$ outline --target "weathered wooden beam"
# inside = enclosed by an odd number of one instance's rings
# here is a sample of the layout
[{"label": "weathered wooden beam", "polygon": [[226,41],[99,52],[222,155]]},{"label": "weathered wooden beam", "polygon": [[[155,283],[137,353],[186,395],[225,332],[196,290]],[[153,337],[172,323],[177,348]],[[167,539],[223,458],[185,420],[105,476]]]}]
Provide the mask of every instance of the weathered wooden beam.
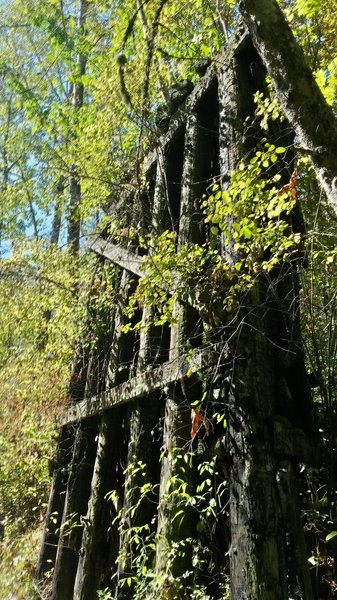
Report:
[{"label": "weathered wooden beam", "polygon": [[96,598],[104,563],[107,558],[109,543],[109,536],[106,532],[112,529],[112,519],[116,516],[112,503],[106,501],[106,494],[119,487],[117,479],[117,470],[116,465],[120,457],[120,450],[123,445],[123,437],[124,431],[122,426],[124,409],[122,407],[112,412],[105,412],[100,419],[98,436],[96,457],[91,485],[91,492],[86,516],[83,520],[83,536],[75,582],[73,598],[77,600],[92,600]]},{"label": "weathered wooden beam", "polygon": [[137,276],[141,277],[144,273],[141,268],[143,258],[136,255],[127,249],[119,245],[113,244],[105,240],[99,235],[98,235],[88,242],[88,249],[89,249],[104,257]]},{"label": "weathered wooden beam", "polygon": [[94,418],[81,424],[77,429],[73,445],[73,452],[70,466],[61,525],[59,535],[58,545],[53,574],[51,600],[73,600],[73,590],[77,569],[83,530],[82,518],[86,515],[96,451],[96,442],[97,426]]},{"label": "weathered wooden beam", "polygon": [[[186,508],[182,519],[176,519],[177,509],[177,494],[179,494],[179,480],[183,472],[187,493],[192,495],[194,491],[194,469],[191,461],[185,462],[185,449],[190,437],[191,420],[189,402],[189,386],[185,384],[183,396],[177,387],[169,386],[165,408],[159,497],[157,535],[158,541],[156,549],[156,573],[160,576],[167,568],[167,561],[171,560],[170,571],[174,579],[183,575],[185,585],[189,584],[192,573],[190,569],[192,557],[191,544],[186,545],[186,540],[195,538],[195,519],[190,506]],[[198,178],[200,139],[200,134],[198,114],[193,111],[188,116],[186,123],[180,203],[178,246],[195,241],[193,237],[193,215],[195,211],[194,202],[198,189]],[[171,327],[170,350],[170,359],[173,360],[178,357],[189,338],[189,307],[176,300],[173,309],[174,322]],[[165,581],[165,597],[170,598],[176,597],[175,583]],[[183,544],[183,552],[179,553],[174,552],[174,547]]]},{"label": "weathered wooden beam", "polygon": [[249,35],[242,22],[235,33],[230,42],[212,63],[186,100],[171,118],[168,131],[157,141],[155,149],[147,155],[143,165],[143,174],[148,173],[158,159],[158,148],[165,148],[177,134],[178,130],[183,126],[186,121],[188,115],[195,110],[201,98],[209,88],[218,74],[219,68],[226,64],[231,65],[234,57],[239,50],[249,41]]},{"label": "weathered wooden beam", "polygon": [[[211,348],[206,348],[193,354],[192,359],[188,361],[186,357],[180,357],[172,361],[167,362],[154,369],[149,370],[136,376],[128,381],[109,389],[102,393],[87,400],[82,401],[69,408],[65,414],[61,415],[58,419],[58,423],[60,426],[94,416],[112,407],[121,405],[138,398],[146,398],[153,392],[186,377],[187,373],[192,374],[214,363],[214,359],[215,353],[218,357],[219,350],[218,345]],[[227,353],[224,348],[221,357],[223,358],[227,357]]]},{"label": "weathered wooden beam", "polygon": [[[91,490],[87,513],[84,522],[83,536],[74,588],[74,599],[79,600],[91,600],[95,597],[106,560],[112,559],[111,563],[115,562],[118,551],[118,524],[112,525],[113,516],[117,517],[118,509],[113,513],[112,503],[106,503],[106,494],[113,489],[121,489],[122,483],[119,479],[117,465],[121,458],[120,454],[125,433],[123,425],[124,419],[124,405],[112,411],[106,411],[100,415],[97,443],[97,449],[91,485]],[[130,279],[130,273],[123,269],[122,274],[117,273],[116,281],[119,291],[114,314],[114,331],[112,337],[104,389],[117,384],[116,380],[123,352],[127,343],[127,336],[123,336],[122,329],[125,320],[123,309],[127,296],[127,290]],[[128,345],[128,358],[132,359],[133,353],[132,345]],[[109,546],[113,538],[117,544]],[[120,266],[115,271],[121,271]]]}]

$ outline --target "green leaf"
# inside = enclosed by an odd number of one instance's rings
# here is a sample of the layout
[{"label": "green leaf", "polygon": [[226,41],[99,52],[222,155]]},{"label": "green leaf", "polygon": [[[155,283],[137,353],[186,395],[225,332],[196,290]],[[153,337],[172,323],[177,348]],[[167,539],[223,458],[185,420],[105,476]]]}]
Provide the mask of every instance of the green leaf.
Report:
[{"label": "green leaf", "polygon": [[90,81],[90,79],[88,75],[85,74],[81,76],[81,83],[82,83],[84,87],[88,86],[88,85]]},{"label": "green leaf", "polygon": [[242,228],[242,232],[243,236],[247,239],[251,239],[252,235],[252,233],[251,229],[247,226],[243,226]]},{"label": "green leaf", "polygon": [[331,540],[332,539],[337,536],[337,531],[333,531],[331,532],[326,536],[325,541],[327,542]]}]

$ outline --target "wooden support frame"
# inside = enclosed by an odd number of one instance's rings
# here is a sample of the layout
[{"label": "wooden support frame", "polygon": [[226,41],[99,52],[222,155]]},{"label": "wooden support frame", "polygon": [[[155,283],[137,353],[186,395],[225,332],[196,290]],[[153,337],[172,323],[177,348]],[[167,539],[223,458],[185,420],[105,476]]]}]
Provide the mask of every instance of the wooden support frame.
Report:
[{"label": "wooden support frame", "polygon": [[[130,401],[142,398],[145,400],[149,398],[152,393],[176,382],[184,378],[188,375],[192,375],[214,363],[215,354],[219,355],[219,349],[214,347],[195,352],[189,361],[185,357],[181,356],[156,368],[147,370],[126,382],[111,388],[99,395],[86,400],[80,401],[69,408],[66,413],[58,418],[58,425],[61,426],[68,424],[77,422],[99,414],[114,407],[122,405]],[[224,348],[222,355],[222,360],[226,359],[227,354]]]},{"label": "wooden support frame", "polygon": [[[143,526],[144,510],[140,519],[130,517],[134,490],[142,487],[133,471],[128,480],[127,469],[141,462],[145,469],[149,447],[158,466],[157,480],[148,478],[147,483],[159,490],[155,517],[147,520],[157,537],[154,562],[157,574],[165,574],[169,552],[181,539],[202,541],[195,523],[188,520],[185,530],[176,519],[175,497],[166,490],[185,472],[185,482],[192,491],[198,474],[193,461],[186,467],[186,448],[194,448],[195,441],[215,463],[226,455],[229,463],[229,500],[232,528],[231,546],[221,547],[222,559],[215,597],[220,597],[222,572],[228,555],[232,573],[232,599],[237,600],[261,578],[260,567],[266,581],[272,581],[273,600],[285,600],[286,581],[283,577],[283,557],[287,504],[285,499],[281,515],[276,488],[277,469],[280,461],[312,460],[306,434],[276,412],[275,389],[278,340],[271,347],[265,309],[259,313],[258,329],[249,312],[242,318],[234,333],[227,314],[220,314],[217,330],[206,303],[199,302],[199,289],[184,290],[178,275],[166,293],[175,294],[174,323],[165,339],[158,342],[155,358],[151,351],[155,338],[154,326],[131,332],[132,340],[123,334],[124,307],[138,279],[148,275],[143,263],[148,257],[139,256],[129,248],[105,239],[102,233],[89,237],[88,249],[116,266],[116,296],[119,306],[110,332],[112,341],[107,356],[107,375],[101,392],[73,399],[73,403],[58,419],[58,426],[73,431],[75,460],[54,476],[56,484],[62,473],[68,478],[65,507],[59,521],[66,524],[71,506],[78,511],[78,534],[68,544],[74,555],[67,581],[63,583],[61,569],[66,570],[68,549],[59,542],[55,564],[52,600],[91,600],[101,584],[105,561],[99,540],[111,529],[111,510],[106,504],[106,494],[117,488],[120,507],[114,507],[114,521],[129,518],[127,525]],[[213,167],[218,164],[217,180],[225,187],[246,143],[241,124],[254,113],[251,56],[259,61],[245,31],[241,30],[215,61],[171,120],[167,133],[158,140],[158,146],[144,161],[142,172],[149,189],[149,216],[145,224],[150,234],[158,235],[167,228],[175,232],[177,245],[200,243],[195,212],[195,198],[201,198],[214,176]],[[194,389],[204,390],[205,373],[220,371],[219,396],[227,429],[217,436],[218,449],[212,439],[193,441],[190,432]],[[118,564],[118,552],[129,545],[120,527],[115,524],[114,548],[107,561],[113,556],[114,570],[108,585],[116,597],[131,600],[133,592],[119,586],[119,577],[133,572],[132,560],[126,567]],[[77,464],[85,463],[88,439],[91,445],[98,442],[95,457],[84,479],[86,498],[82,503],[80,478],[77,474]],[[190,548],[182,559],[171,565],[171,580],[185,573],[194,578]],[[184,351],[189,341],[190,322],[195,321],[203,324],[188,360]],[[150,443],[154,420],[158,417],[157,455]],[[209,97],[218,110],[215,121],[208,121]],[[211,159],[212,144],[206,137],[210,132],[216,138],[217,156]],[[258,508],[252,500],[260,488],[270,502],[262,497]],[[295,489],[290,469],[282,487]],[[300,521],[297,509],[292,514],[292,525],[298,529]],[[151,308],[145,305],[140,316],[144,325]],[[273,542],[274,562],[264,559]],[[43,576],[47,552],[40,561],[39,577]],[[222,255],[230,261],[235,259],[229,246]],[[267,534],[265,528],[266,515],[275,529]],[[258,557],[262,539],[267,553]],[[279,578],[274,591],[273,568]],[[215,399],[212,381],[209,403]],[[306,597],[310,600],[310,585],[306,583]],[[306,582],[305,568],[302,564],[302,580]],[[170,455],[179,449],[176,461]],[[263,449],[257,456],[255,445]],[[89,427],[91,435],[83,437]],[[258,523],[254,532],[251,523]],[[227,473],[224,460],[221,467]],[[259,600],[270,598],[262,594]],[[261,291],[262,304],[266,298]]]}]

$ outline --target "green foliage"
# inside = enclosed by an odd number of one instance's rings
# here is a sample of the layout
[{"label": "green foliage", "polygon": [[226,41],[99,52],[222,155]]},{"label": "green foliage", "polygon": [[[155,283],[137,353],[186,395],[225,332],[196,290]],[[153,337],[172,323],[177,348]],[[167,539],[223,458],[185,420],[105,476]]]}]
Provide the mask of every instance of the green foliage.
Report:
[{"label": "green foliage", "polygon": [[[166,588],[168,598],[182,599],[188,597],[197,600],[210,600],[205,587],[196,581],[191,585],[191,572],[183,572],[178,576],[174,574],[175,563],[193,548],[192,564],[196,574],[209,568],[208,562],[210,558],[198,539],[183,538],[178,541],[167,540],[150,528],[150,524],[132,525],[133,519],[136,513],[141,514],[142,503],[148,501],[152,490],[147,478],[146,465],[139,460],[128,467],[125,473],[126,478],[140,475],[143,482],[139,487],[128,489],[128,500],[137,496],[137,503],[128,503],[127,510],[122,508],[116,516],[112,525],[117,524],[122,544],[117,561],[123,574],[120,578],[118,584],[121,589],[125,586],[132,589],[132,597],[136,600],[140,600],[145,597],[150,599],[160,597],[166,598]],[[206,530],[208,536],[217,517],[218,501],[226,486],[226,482],[221,481],[218,486],[214,487],[216,476],[216,465],[214,459],[198,463],[197,470],[200,483],[195,489],[186,483],[186,469],[190,470],[197,458],[197,453],[191,451],[182,453],[181,449],[175,448],[164,458],[176,467],[176,474],[168,480],[164,493],[161,497],[161,503],[173,505],[175,509],[172,524],[176,522],[180,528],[189,511],[193,511],[197,520],[197,530],[199,534]],[[165,555],[165,568],[160,572],[156,572],[153,567],[155,554],[158,544]],[[107,500],[115,502],[119,494],[113,489],[107,496]],[[224,580],[222,584],[224,598],[228,597],[228,582]],[[104,591],[100,591],[101,596],[105,598]],[[212,574],[219,578],[220,573]]]},{"label": "green foliage", "polygon": [[[155,238],[149,236],[141,241],[143,248],[147,250],[147,255],[142,264],[142,269],[146,275],[140,279],[135,293],[130,298],[125,314],[131,319],[137,307],[151,306],[152,310],[147,322],[135,324],[135,329],[142,327],[147,328],[150,324],[161,325],[167,322],[173,325],[174,319],[172,313],[175,302],[184,292],[196,282],[201,275],[206,262],[211,254],[207,249],[206,245],[186,244],[181,245],[178,251],[176,250],[175,235],[171,231],[167,231]],[[130,330],[130,323],[124,327],[124,331]]]},{"label": "green foliage", "polygon": [[19,415],[21,423],[16,423],[16,431],[12,432],[10,437],[7,432],[0,435],[0,446],[2,459],[1,463],[0,478],[1,489],[0,496],[0,509],[5,530],[9,524],[13,531],[14,523],[18,532],[23,531],[28,524],[38,521],[44,513],[46,497],[49,487],[48,464],[53,452],[53,447],[51,440],[54,428],[50,419],[42,416],[38,417],[23,411]]},{"label": "green foliage", "polygon": [[260,125],[263,130],[268,131],[268,125],[270,121],[277,121],[281,123],[284,119],[283,115],[281,113],[279,102],[272,92],[271,86],[269,84],[269,91],[272,97],[266,96],[261,92],[255,92],[254,99],[256,106],[255,115],[260,118]]},{"label": "green foliage", "polygon": [[337,536],[337,531],[333,531],[331,532],[326,536],[325,541],[327,542],[331,540],[332,539]]},{"label": "green foliage", "polygon": [[[285,155],[286,148],[263,141],[261,147],[247,163],[241,162],[237,170],[231,173],[230,185],[224,191],[215,183],[210,195],[201,200],[205,223],[210,227],[209,242],[202,245],[194,244],[182,244],[177,250],[174,233],[166,231],[156,238],[146,240],[147,257],[141,265],[146,275],[141,278],[135,293],[131,296],[126,314],[131,319],[137,307],[152,306],[147,323],[138,323],[135,328],[151,324],[160,325],[166,323],[174,324],[173,307],[177,298],[184,299],[198,285],[201,299],[204,295],[209,303],[212,294],[215,301],[223,298],[223,303],[230,311],[242,293],[246,293],[253,286],[257,276],[262,273],[268,274],[279,264],[292,260],[301,240],[301,235],[292,231],[290,224],[290,215],[296,204],[296,192],[297,178],[294,173],[289,183],[282,185],[280,173],[275,173],[274,165]],[[218,241],[221,237],[223,248],[231,248],[230,256],[220,251]],[[125,331],[132,327],[130,323],[125,326]],[[268,118],[273,114],[268,112]]]},{"label": "green foliage", "polygon": [[292,0],[289,2],[281,2],[285,7],[285,11],[292,28],[299,40],[306,54],[309,65],[313,71],[324,95],[330,104],[335,104],[337,87],[336,82],[337,41],[336,32],[336,3],[332,0]]},{"label": "green foliage", "polygon": [[35,590],[33,582],[38,556],[39,546],[42,534],[42,521],[38,524],[34,521],[34,527],[18,536],[16,529],[14,532],[9,529],[2,544],[1,550],[0,573],[0,591],[1,597],[5,599],[13,597],[18,600],[38,600],[39,597]]},{"label": "green foliage", "polygon": [[[0,286],[2,301],[0,344],[0,380],[2,395],[0,414],[2,422],[7,424],[0,436],[1,461],[0,472],[0,519],[5,531],[5,537],[0,551],[1,557],[10,573],[1,575],[7,583],[15,576],[26,591],[31,587],[28,582],[22,583],[25,577],[31,577],[33,567],[26,554],[21,547],[20,537],[29,538],[29,528],[36,528],[43,520],[50,486],[49,465],[54,452],[55,418],[67,400],[66,392],[75,345],[81,342],[94,348],[101,325],[101,316],[111,310],[111,291],[114,274],[113,268],[99,265],[94,259],[77,261],[66,249],[62,251],[44,242],[38,243],[28,243],[19,246],[10,257],[2,259]],[[31,565],[29,574],[19,573],[24,564]],[[90,312],[95,319],[95,326],[88,316],[88,299],[90,295]],[[36,565],[36,548],[34,548],[34,560]],[[11,559],[15,565],[9,568]]]}]

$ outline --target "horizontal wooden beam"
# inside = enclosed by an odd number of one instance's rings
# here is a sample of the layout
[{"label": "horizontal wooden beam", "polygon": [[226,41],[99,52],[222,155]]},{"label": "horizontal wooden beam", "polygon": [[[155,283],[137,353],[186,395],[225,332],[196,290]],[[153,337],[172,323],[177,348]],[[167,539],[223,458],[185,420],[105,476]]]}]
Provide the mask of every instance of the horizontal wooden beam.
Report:
[{"label": "horizontal wooden beam", "polygon": [[96,235],[93,239],[90,239],[87,248],[104,257],[135,275],[139,277],[146,275],[141,269],[143,258],[136,255],[127,249],[119,245],[113,244],[103,239],[100,235]]},{"label": "horizontal wooden beam", "polygon": [[154,392],[172,384],[213,364],[217,364],[219,357],[222,363],[228,355],[227,349],[222,345],[217,344],[199,351],[195,351],[190,359],[183,357],[165,363],[155,368],[148,370],[121,384],[109,389],[102,393],[96,396],[73,405],[63,414],[58,417],[58,425],[61,426],[82,420],[96,415],[113,407],[121,405],[136,399],[142,398],[146,399]]}]

